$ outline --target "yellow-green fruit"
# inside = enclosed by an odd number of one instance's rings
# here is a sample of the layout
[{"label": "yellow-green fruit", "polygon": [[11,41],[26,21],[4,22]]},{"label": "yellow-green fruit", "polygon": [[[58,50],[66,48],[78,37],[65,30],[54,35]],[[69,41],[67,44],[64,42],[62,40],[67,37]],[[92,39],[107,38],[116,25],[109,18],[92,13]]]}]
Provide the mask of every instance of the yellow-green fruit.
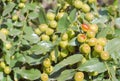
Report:
[{"label": "yellow-green fruit", "polygon": [[58,36],[59,35],[54,35],[56,34],[52,35],[52,41],[53,41],[57,40]]},{"label": "yellow-green fruit", "polygon": [[37,28],[33,31],[38,35],[40,35],[42,33],[39,28]]},{"label": "yellow-green fruit", "polygon": [[49,58],[46,58],[43,62],[43,66],[47,68],[51,66],[51,62]]},{"label": "yellow-green fruit", "polygon": [[75,7],[76,8],[78,9],[82,8],[83,3],[81,3],[83,2],[79,0],[75,0],[73,4]]},{"label": "yellow-green fruit", "polygon": [[97,39],[95,38],[91,38],[87,40],[87,43],[91,46],[95,46],[97,43]]},{"label": "yellow-green fruit", "polygon": [[84,54],[86,55],[90,53],[91,49],[89,45],[84,43],[85,44],[83,44],[79,47],[79,51]]},{"label": "yellow-green fruit", "polygon": [[105,46],[107,42],[106,38],[98,38],[97,41],[97,43],[103,46]]},{"label": "yellow-green fruit", "polygon": [[82,72],[76,72],[74,76],[74,80],[77,81],[83,81],[84,77],[84,73]]},{"label": "yellow-green fruit", "polygon": [[54,32],[55,31],[51,28],[47,28],[46,33],[46,35],[52,35]]},{"label": "yellow-green fruit", "polygon": [[95,44],[94,50],[95,52],[100,53],[103,51],[103,46],[98,44],[96,46]]},{"label": "yellow-green fruit", "polygon": [[51,61],[55,61],[56,57],[55,56],[55,51],[54,50],[50,52],[50,59]]},{"label": "yellow-green fruit", "polygon": [[100,56],[102,60],[108,60],[110,56],[108,52],[104,51],[102,52],[101,52]]},{"label": "yellow-green fruit", "polygon": [[51,67],[45,68],[45,72],[48,74],[50,74],[53,70],[53,66],[49,66]]},{"label": "yellow-green fruit", "polygon": [[91,13],[86,13],[85,18],[89,21],[93,20],[94,19],[94,15]]},{"label": "yellow-green fruit", "polygon": [[90,8],[88,4],[83,4],[82,7],[82,11],[85,12],[85,13],[90,12]]},{"label": "yellow-green fruit", "polygon": [[48,74],[44,73],[42,73],[40,77],[42,81],[48,81],[49,77],[48,78]]},{"label": "yellow-green fruit", "polygon": [[47,30],[48,26],[47,24],[41,24],[40,23],[39,28],[41,32],[45,32]]},{"label": "yellow-green fruit", "polygon": [[87,32],[87,37],[90,38],[95,38],[96,34],[94,31],[90,30],[88,31]]},{"label": "yellow-green fruit", "polygon": [[13,22],[14,21],[18,20],[18,16],[17,15],[13,15],[12,18]]},{"label": "yellow-green fruit", "polygon": [[69,46],[67,47],[69,52],[74,53],[75,51],[75,47],[73,46]]},{"label": "yellow-green fruit", "polygon": [[90,4],[93,3],[97,2],[97,0],[88,0],[88,1]]},{"label": "yellow-green fruit", "polygon": [[78,34],[77,37],[77,41],[81,43],[85,42],[87,38],[85,34]]},{"label": "yellow-green fruit", "polygon": [[1,68],[5,68],[6,66],[5,62],[1,61],[3,62],[0,62],[0,66]]},{"label": "yellow-green fruit", "polygon": [[55,16],[55,14],[51,12],[48,12],[47,15],[47,19],[50,20],[54,20]]},{"label": "yellow-green fruit", "polygon": [[98,72],[96,71],[92,72],[90,72],[89,75],[92,76],[97,76],[98,74]]},{"label": "yellow-green fruit", "polygon": [[6,35],[10,34],[9,33],[9,32],[6,28],[2,28],[0,31],[1,32]]},{"label": "yellow-green fruit", "polygon": [[11,43],[7,43],[6,42],[5,47],[7,50],[11,49],[12,46]]},{"label": "yellow-green fruit", "polygon": [[44,34],[42,35],[41,36],[42,41],[49,41],[50,39],[51,38],[47,35]]},{"label": "yellow-green fruit", "polygon": [[49,22],[51,28],[56,28],[57,26],[57,22],[54,20]]},{"label": "yellow-green fruit", "polygon": [[25,4],[23,3],[19,3],[18,6],[20,8],[24,8],[25,6]]},{"label": "yellow-green fruit", "polygon": [[59,45],[60,45],[61,48],[65,49],[68,45],[68,41],[60,41]]},{"label": "yellow-green fruit", "polygon": [[86,58],[83,57],[81,63],[82,64],[83,64],[87,61]]},{"label": "yellow-green fruit", "polygon": [[64,12],[59,12],[56,17],[57,20],[61,19],[64,15]]},{"label": "yellow-green fruit", "polygon": [[90,25],[90,29],[96,33],[98,32],[98,26],[95,24],[90,24],[89,27]]},{"label": "yellow-green fruit", "polygon": [[11,70],[12,69],[8,66],[7,65],[4,69],[5,74],[10,74]]},{"label": "yellow-green fruit", "polygon": [[71,39],[72,38],[75,36],[75,32],[71,29],[68,29],[67,33],[69,38]]},{"label": "yellow-green fruit", "polygon": [[68,34],[66,33],[64,33],[61,38],[63,41],[69,40],[68,39]]},{"label": "yellow-green fruit", "polygon": [[27,2],[27,0],[19,0],[23,3]]},{"label": "yellow-green fruit", "polygon": [[63,49],[60,53],[60,54],[63,58],[67,57],[69,53],[67,49]]}]

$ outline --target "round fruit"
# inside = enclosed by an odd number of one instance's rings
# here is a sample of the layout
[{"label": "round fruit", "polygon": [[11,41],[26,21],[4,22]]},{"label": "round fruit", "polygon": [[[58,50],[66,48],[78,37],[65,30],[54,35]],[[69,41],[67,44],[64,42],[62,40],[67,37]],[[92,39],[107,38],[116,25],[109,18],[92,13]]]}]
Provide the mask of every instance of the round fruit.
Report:
[{"label": "round fruit", "polygon": [[51,38],[47,35],[44,34],[42,35],[41,36],[42,41],[49,41],[50,39]]},{"label": "round fruit", "polygon": [[77,81],[83,81],[84,77],[84,73],[82,72],[76,72],[74,76],[74,80]]},{"label": "round fruit", "polygon": [[63,49],[60,53],[60,55],[64,58],[68,56],[68,54],[69,54],[67,49]]},{"label": "round fruit", "polygon": [[46,35],[52,35],[54,32],[54,30],[50,28],[47,28],[46,33]]},{"label": "round fruit", "polygon": [[47,24],[41,24],[40,23],[39,28],[41,32],[45,32],[47,30],[48,26]]},{"label": "round fruit", "polygon": [[48,12],[47,15],[47,19],[50,20],[54,20],[55,16],[55,14],[51,12]]},{"label": "round fruit", "polygon": [[67,33],[69,38],[71,39],[72,38],[75,36],[75,32],[71,29],[68,29]]},{"label": "round fruit", "polygon": [[9,33],[9,32],[6,28],[2,28],[0,31],[1,32],[6,35],[10,34]]},{"label": "round fruit", "polygon": [[98,44],[96,46],[95,44],[94,50],[95,52],[100,53],[103,51],[103,46]]},{"label": "round fruit", "polygon": [[83,4],[82,7],[82,11],[85,12],[85,13],[90,12],[90,8],[88,4]]},{"label": "round fruit", "polygon": [[79,48],[79,50],[80,52],[85,54],[89,54],[91,50],[90,46],[87,44],[82,44]]},{"label": "round fruit", "polygon": [[77,37],[77,41],[81,43],[85,42],[87,38],[85,34],[78,34]]},{"label": "round fruit", "polygon": [[94,3],[98,1],[95,0],[88,0],[89,3]]},{"label": "round fruit", "polygon": [[85,18],[89,21],[93,20],[94,19],[94,15],[91,13],[86,13]]},{"label": "round fruit", "polygon": [[95,46],[97,43],[97,39],[95,38],[91,38],[87,40],[87,43],[91,46]]},{"label": "round fruit", "polygon": [[68,34],[66,33],[64,33],[61,38],[63,41],[69,40],[68,39]]},{"label": "round fruit", "polygon": [[6,42],[5,47],[7,50],[11,49],[12,46],[11,43],[7,43]]},{"label": "round fruit", "polygon": [[60,45],[61,48],[65,49],[68,45],[68,41],[67,40],[65,41],[60,41],[59,45]]},{"label": "round fruit", "polygon": [[57,22],[54,20],[49,22],[51,28],[56,28],[57,26]]},{"label": "round fruit", "polygon": [[97,41],[97,43],[103,46],[105,46],[107,42],[106,38],[98,38]]},{"label": "round fruit", "polygon": [[42,33],[39,28],[37,28],[33,31],[38,35],[40,35]]},{"label": "round fruit", "polygon": [[92,72],[90,72],[89,75],[92,76],[97,76],[98,74],[98,72],[96,71]]},{"label": "round fruit", "polygon": [[88,25],[86,24],[82,24],[81,27],[84,32],[86,32],[90,29]]},{"label": "round fruit", "polygon": [[17,15],[13,15],[12,18],[13,22],[14,21],[18,20],[18,16]]},{"label": "round fruit", "polygon": [[47,68],[51,66],[51,62],[49,58],[46,58],[43,62],[43,66]]},{"label": "round fruit", "polygon": [[96,34],[98,31],[98,26],[96,24],[93,24],[89,25],[91,30],[95,32]]},{"label": "round fruit", "polygon": [[52,35],[52,41],[53,41],[57,40],[58,36],[59,35],[54,35],[56,34]]},{"label": "round fruit", "polygon": [[50,74],[53,70],[53,66],[49,66],[51,67],[45,68],[45,72],[48,74]]},{"label": "round fruit", "polygon": [[75,51],[75,47],[73,46],[69,46],[67,47],[69,51],[69,52],[74,53]]},{"label": "round fruit", "polygon": [[12,69],[8,66],[7,65],[4,69],[5,74],[10,74],[11,70]]},{"label": "round fruit", "polygon": [[102,60],[108,60],[109,58],[110,57],[108,52],[104,51],[102,52],[101,52],[100,56]]},{"label": "round fruit", "polygon": [[44,73],[43,73],[42,73],[40,77],[42,81],[48,81],[48,77],[49,79],[48,74]]},{"label": "round fruit", "polygon": [[23,3],[19,3],[18,6],[20,8],[24,8],[25,6],[25,4]]},{"label": "round fruit", "polygon": [[55,56],[55,51],[54,50],[50,52],[50,59],[51,61],[55,61],[56,57]]},{"label": "round fruit", "polygon": [[1,61],[3,62],[0,62],[0,66],[1,68],[5,68],[6,66],[5,62]]},{"label": "round fruit", "polygon": [[81,3],[83,2],[79,0],[75,0],[73,4],[75,7],[76,8],[78,9],[82,8],[83,3]]},{"label": "round fruit", "polygon": [[27,2],[27,0],[21,0],[22,4],[23,3]]},{"label": "round fruit", "polygon": [[82,64],[83,64],[87,61],[86,58],[83,57],[81,63]]},{"label": "round fruit", "polygon": [[87,32],[87,37],[90,38],[95,38],[96,34],[94,31],[90,30],[88,31]]},{"label": "round fruit", "polygon": [[59,12],[56,17],[57,20],[61,19],[64,15],[64,12]]}]

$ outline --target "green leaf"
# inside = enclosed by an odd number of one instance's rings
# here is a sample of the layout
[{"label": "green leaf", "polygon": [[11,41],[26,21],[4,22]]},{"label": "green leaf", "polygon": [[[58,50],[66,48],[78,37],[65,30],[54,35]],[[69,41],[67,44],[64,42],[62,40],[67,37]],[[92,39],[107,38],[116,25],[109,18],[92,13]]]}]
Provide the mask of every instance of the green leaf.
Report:
[{"label": "green leaf", "polygon": [[39,17],[39,21],[41,24],[45,24],[43,23],[47,24],[48,22],[47,18],[46,17],[45,12],[42,7],[41,9],[40,7]]},{"label": "green leaf", "polygon": [[78,10],[74,9],[70,12],[70,13],[69,17],[71,22],[73,22],[75,20],[76,16],[76,11]]},{"label": "green leaf", "polygon": [[18,29],[14,29],[9,31],[11,32],[9,34],[12,36],[16,36],[20,34],[21,32],[22,31]]},{"label": "green leaf", "polygon": [[15,3],[11,2],[9,3],[8,4],[5,8],[2,14],[4,16],[8,14],[12,11],[15,6]]},{"label": "green leaf", "polygon": [[53,73],[68,65],[71,65],[76,63],[82,60],[83,56],[80,54],[75,54],[73,55],[68,57],[59,63],[54,66],[54,69],[52,73]]},{"label": "green leaf", "polygon": [[115,70],[112,70],[115,68],[111,67],[110,66],[110,70],[109,68],[110,72],[112,81],[118,81],[117,77],[116,79],[116,74]]},{"label": "green leaf", "polygon": [[120,39],[120,29],[115,29],[115,37],[118,38],[119,37]]},{"label": "green leaf", "polygon": [[115,24],[118,29],[120,29],[120,17],[115,19]]},{"label": "green leaf", "polygon": [[29,13],[28,17],[31,19],[34,19],[38,17],[39,16],[37,12],[33,12]]},{"label": "green leaf", "polygon": [[16,73],[21,76],[21,77],[25,79],[32,80],[32,81],[37,79],[40,78],[40,74],[41,74],[39,70],[35,69],[26,70],[24,69],[15,68],[14,71]]},{"label": "green leaf", "polygon": [[69,45],[71,46],[75,46],[79,45],[77,41],[76,42],[76,37],[75,37],[69,41]]},{"label": "green leaf", "polygon": [[87,60],[84,64],[80,65],[77,69],[81,71],[92,72],[96,72],[101,73],[105,71],[106,71],[106,67],[104,63],[99,61],[98,58],[94,58],[90,60]]},{"label": "green leaf", "polygon": [[6,35],[0,32],[0,39],[5,42],[6,40]]},{"label": "green leaf", "polygon": [[24,33],[29,34],[33,34],[34,32],[32,28],[32,27],[25,26],[23,30],[24,30]]},{"label": "green leaf", "polygon": [[0,81],[2,81],[4,77],[4,76],[3,72],[0,72]]},{"label": "green leaf", "polygon": [[57,81],[65,81],[72,78],[74,76],[75,72],[75,70],[74,69],[70,69],[68,70],[64,70],[61,74],[57,79]]},{"label": "green leaf", "polygon": [[70,24],[69,19],[68,21],[68,16],[69,15],[65,14],[64,15],[58,22],[57,32],[61,32],[59,33],[65,32],[68,28]]},{"label": "green leaf", "polygon": [[42,54],[43,52],[43,54],[50,51],[53,47],[53,46],[52,42],[44,41],[39,42],[37,45],[33,45],[31,48],[31,51],[38,55],[38,54]]},{"label": "green leaf", "polygon": [[119,60],[120,58],[120,38],[115,38],[109,41],[108,42],[105,47],[105,51],[108,51],[112,59],[113,58],[116,62],[118,58]]}]

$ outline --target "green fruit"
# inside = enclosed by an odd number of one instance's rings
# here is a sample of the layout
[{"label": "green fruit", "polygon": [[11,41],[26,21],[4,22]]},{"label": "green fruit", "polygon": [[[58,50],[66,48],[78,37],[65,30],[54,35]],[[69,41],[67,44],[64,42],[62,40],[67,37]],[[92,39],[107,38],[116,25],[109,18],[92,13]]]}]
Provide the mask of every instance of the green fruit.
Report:
[{"label": "green fruit", "polygon": [[49,58],[46,58],[43,62],[43,66],[47,68],[51,66],[51,62]]},{"label": "green fruit", "polygon": [[84,77],[84,73],[82,72],[76,72],[74,76],[74,80],[77,81],[83,81]]},{"label": "green fruit", "polygon": [[95,32],[96,34],[98,31],[98,26],[96,24],[93,24],[89,25],[91,30]]},{"label": "green fruit", "polygon": [[27,2],[27,0],[19,0],[23,3]]},{"label": "green fruit", "polygon": [[71,29],[68,29],[67,33],[69,38],[71,39],[72,38],[75,36],[75,32]]},{"label": "green fruit", "polygon": [[56,17],[57,20],[61,19],[64,15],[64,12],[59,12]]},{"label": "green fruit", "polygon": [[109,53],[105,51],[102,51],[100,55],[101,59],[105,61],[109,59],[110,57]]},{"label": "green fruit", "polygon": [[90,21],[94,19],[94,15],[91,13],[86,13],[85,17],[86,19],[86,20]]},{"label": "green fruit", "polygon": [[42,73],[40,77],[42,81],[48,81],[49,77],[48,78],[48,74],[44,73]]},{"label": "green fruit", "polygon": [[95,52],[100,53],[103,51],[103,46],[98,44],[96,46],[95,44],[94,50]]},{"label": "green fruit", "polygon": [[54,20],[55,16],[55,14],[51,12],[48,12],[47,15],[47,19],[50,20]]},{"label": "green fruit", "polygon": [[74,8],[81,9],[83,4],[82,1],[78,0],[75,0],[73,3],[73,5],[76,7]]},{"label": "green fruit", "polygon": [[6,66],[5,62],[1,61],[3,62],[0,62],[0,66],[1,68],[5,68]]},{"label": "green fruit", "polygon": [[95,38],[91,38],[87,40],[87,43],[91,46],[95,46],[97,43],[97,39]]},{"label": "green fruit", "polygon": [[98,72],[96,71],[92,72],[90,72],[89,75],[92,76],[97,76],[98,74]]},{"label": "green fruit", "polygon": [[88,38],[95,38],[96,34],[94,31],[88,30],[90,31],[86,31],[88,32],[86,33]]},{"label": "green fruit", "polygon": [[12,48],[12,47],[11,43],[6,43],[5,46],[6,49],[8,50]]},{"label": "green fruit", "polygon": [[9,32],[6,28],[2,28],[0,31],[2,33],[6,35],[10,34],[9,33]]},{"label": "green fruit", "polygon": [[60,41],[59,45],[60,45],[61,48],[65,49],[68,45],[68,41]]},{"label": "green fruit", "polygon": [[11,70],[12,69],[8,66],[7,65],[4,69],[5,74],[10,74]]},{"label": "green fruit", "polygon": [[42,35],[41,36],[42,41],[49,41],[50,39],[51,38],[47,35],[44,34]]},{"label": "green fruit", "polygon": [[67,47],[69,52],[74,53],[75,51],[75,47],[73,46],[69,46]]},{"label": "green fruit", "polygon": [[40,31],[43,32],[44,32],[48,29],[48,25],[46,24],[40,24],[39,27]]},{"label": "green fruit", "polygon": [[58,35],[54,35],[56,34],[52,35],[52,41],[54,41],[58,39]]},{"label": "green fruit", "polygon": [[85,42],[87,38],[85,34],[78,34],[77,37],[77,41],[81,43]]},{"label": "green fruit", "polygon": [[54,20],[53,20],[49,22],[51,28],[56,28],[57,26],[57,22]]},{"label": "green fruit", "polygon": [[45,72],[48,74],[50,74],[53,70],[53,66],[49,66],[51,67],[45,68]]},{"label": "green fruit", "polygon": [[79,47],[79,51],[84,54],[86,55],[90,53],[91,51],[91,49],[89,45],[84,43],[85,44],[83,44]]},{"label": "green fruit", "polygon": [[83,57],[81,63],[82,64],[83,64],[87,61],[86,58]]},{"label": "green fruit", "polygon": [[18,20],[18,16],[17,15],[13,15],[12,18],[13,22],[14,21]]},{"label": "green fruit", "polygon": [[46,35],[52,35],[54,32],[54,30],[50,28],[47,28],[46,33]]},{"label": "green fruit", "polygon": [[64,41],[68,40],[68,34],[66,33],[64,33],[61,38],[62,40],[63,41]]},{"label": "green fruit", "polygon": [[54,63],[56,59],[55,55],[55,51],[54,50],[50,52],[50,57],[49,57],[51,61],[54,61]]},{"label": "green fruit", "polygon": [[18,6],[20,8],[24,8],[25,6],[25,4],[23,3],[19,3]]},{"label": "green fruit", "polygon": [[42,33],[39,28],[37,28],[33,31],[38,35],[40,35]]},{"label": "green fruit", "polygon": [[63,58],[67,57],[69,53],[67,49],[63,49],[60,53],[60,54]]},{"label": "green fruit", "polygon": [[103,46],[105,46],[107,42],[106,38],[98,38],[97,41],[97,43]]},{"label": "green fruit", "polygon": [[82,11],[85,12],[85,13],[90,12],[90,8],[88,4],[83,4],[82,7]]}]

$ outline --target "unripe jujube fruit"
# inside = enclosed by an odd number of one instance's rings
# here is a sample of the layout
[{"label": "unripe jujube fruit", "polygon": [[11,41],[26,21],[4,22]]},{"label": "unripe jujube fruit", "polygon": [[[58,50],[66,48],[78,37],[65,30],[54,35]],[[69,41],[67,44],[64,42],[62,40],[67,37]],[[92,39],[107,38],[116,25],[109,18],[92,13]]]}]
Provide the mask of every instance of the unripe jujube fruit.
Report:
[{"label": "unripe jujube fruit", "polygon": [[97,53],[101,53],[103,50],[103,46],[99,44],[97,44],[96,46],[95,44],[94,51],[96,51]]},{"label": "unripe jujube fruit", "polygon": [[68,45],[68,41],[67,40],[65,41],[60,41],[59,45],[60,45],[61,48],[65,49]]},{"label": "unripe jujube fruit", "polygon": [[3,68],[7,67],[6,66],[5,62],[1,61],[0,63],[0,67]]},{"label": "unripe jujube fruit", "polygon": [[47,30],[48,26],[47,24],[41,24],[40,23],[39,28],[41,32],[45,32]]},{"label": "unripe jujube fruit", "polygon": [[91,13],[86,13],[85,17],[86,19],[86,20],[90,21],[94,19],[94,15]]},{"label": "unripe jujube fruit", "polygon": [[24,8],[25,6],[25,4],[23,3],[19,3],[18,6],[20,8]]},{"label": "unripe jujube fruit", "polygon": [[87,43],[91,46],[95,46],[97,43],[97,39],[95,38],[91,38],[87,40]]},{"label": "unripe jujube fruit", "polygon": [[56,28],[57,26],[57,22],[54,20],[53,20],[49,22],[51,28]]},{"label": "unripe jujube fruit", "polygon": [[76,72],[74,76],[74,80],[77,81],[83,81],[84,77],[84,73],[82,72]]},{"label": "unripe jujube fruit", "polygon": [[55,14],[51,12],[48,12],[47,15],[47,19],[50,20],[54,20],[55,16]]},{"label": "unripe jujube fruit", "polygon": [[67,49],[63,49],[60,53],[60,54],[63,58],[68,56],[68,52],[69,53]]},{"label": "unripe jujube fruit", "polygon": [[100,56],[102,60],[108,60],[110,56],[108,52],[104,51],[102,52],[101,52]]},{"label": "unripe jujube fruit", "polygon": [[56,17],[57,20],[61,19],[64,15],[64,12],[59,12]]},{"label": "unripe jujube fruit", "polygon": [[68,34],[66,33],[64,33],[61,38],[63,41],[69,40],[68,39]]},{"label": "unripe jujube fruit", "polygon": [[98,38],[97,41],[97,43],[103,46],[105,46],[107,42],[107,39],[105,38]]},{"label": "unripe jujube fruit", "polygon": [[11,70],[12,69],[8,66],[7,65],[4,69],[5,74],[10,74]]},{"label": "unripe jujube fruit", "polygon": [[75,0],[73,3],[74,6],[76,6],[74,7],[78,9],[82,8],[83,3],[81,3],[83,2],[79,0]]},{"label": "unripe jujube fruit", "polygon": [[39,28],[37,28],[33,31],[38,35],[40,35],[42,33]]},{"label": "unripe jujube fruit", "polygon": [[41,37],[42,41],[49,41],[50,39],[50,37],[48,35],[44,34],[42,34]]},{"label": "unripe jujube fruit", "polygon": [[77,41],[81,43],[85,42],[87,38],[85,34],[78,34],[77,37]]},{"label": "unripe jujube fruit", "polygon": [[49,77],[48,78],[48,74],[44,73],[42,73],[40,77],[42,81],[48,81]]},{"label": "unripe jujube fruit", "polygon": [[82,7],[82,11],[86,13],[90,11],[90,8],[88,4],[83,4]]},{"label": "unripe jujube fruit", "polygon": [[46,35],[52,35],[54,32],[55,31],[51,28],[47,28],[46,33]]},{"label": "unripe jujube fruit", "polygon": [[89,27],[90,25],[90,29],[96,33],[98,32],[98,26],[95,24],[90,24]]},{"label": "unripe jujube fruit", "polygon": [[17,15],[13,15],[12,18],[13,22],[14,21],[18,20],[18,16]]},{"label": "unripe jujube fruit", "polygon": [[95,38],[96,34],[94,31],[90,30],[88,32],[87,30],[87,34],[86,32],[88,38]]},{"label": "unripe jujube fruit", "polygon": [[0,31],[1,32],[6,35],[10,34],[9,33],[8,29],[4,28],[3,27]]},{"label": "unripe jujube fruit", "polygon": [[46,67],[46,68],[51,66],[51,62],[49,58],[46,58],[43,62],[43,66]]}]

